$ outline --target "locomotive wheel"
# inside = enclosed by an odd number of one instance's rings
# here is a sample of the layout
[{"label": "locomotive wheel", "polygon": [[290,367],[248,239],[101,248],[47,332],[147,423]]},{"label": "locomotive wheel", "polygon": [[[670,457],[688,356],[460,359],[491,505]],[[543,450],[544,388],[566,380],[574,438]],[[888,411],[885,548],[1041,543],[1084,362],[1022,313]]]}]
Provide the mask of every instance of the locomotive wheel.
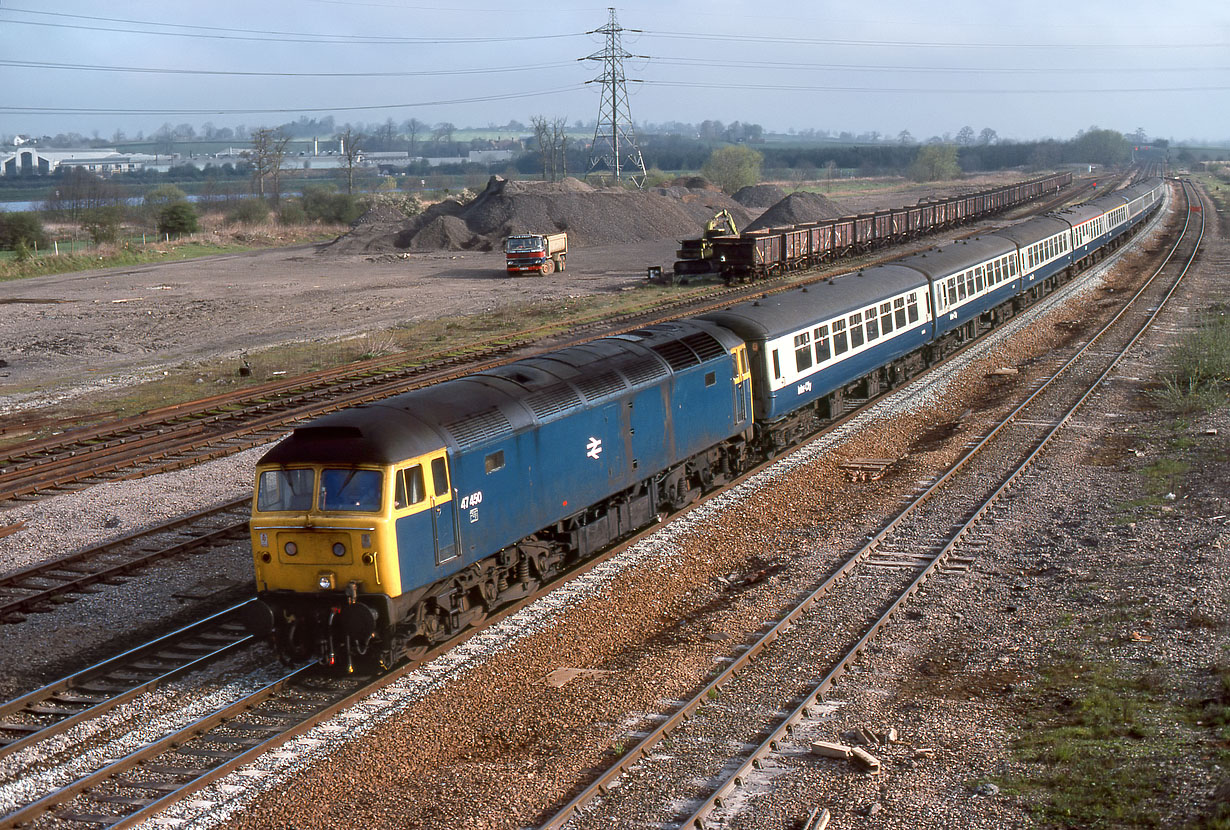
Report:
[{"label": "locomotive wheel", "polygon": [[548,259],[542,263],[542,273],[544,276],[552,274],[555,269],[554,260]]}]

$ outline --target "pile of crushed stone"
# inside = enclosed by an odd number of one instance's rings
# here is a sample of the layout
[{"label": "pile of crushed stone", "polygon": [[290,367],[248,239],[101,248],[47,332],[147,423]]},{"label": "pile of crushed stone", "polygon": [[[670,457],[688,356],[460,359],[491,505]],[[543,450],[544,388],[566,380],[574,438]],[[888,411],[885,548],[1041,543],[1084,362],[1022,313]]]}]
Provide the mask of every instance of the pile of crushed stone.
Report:
[{"label": "pile of crushed stone", "polygon": [[757,184],[743,187],[734,194],[732,198],[737,202],[745,207],[762,209],[771,207],[787,196],[780,186],[769,184]]},{"label": "pile of crushed stone", "polygon": [[352,230],[324,248],[323,252],[337,254],[376,254],[436,250],[499,251],[505,237],[513,233],[566,231],[571,245],[577,247],[695,237],[702,233],[705,223],[721,210],[729,210],[742,227],[757,215],[717,190],[690,188],[680,184],[634,192],[620,188],[596,188],[572,177],[553,183],[509,181],[494,175],[483,192],[467,204],[449,199],[434,205],[410,220],[393,211],[368,220],[372,210],[355,224]]},{"label": "pile of crushed stone", "polygon": [[764,228],[788,226],[830,218],[838,218],[849,213],[827,198],[817,193],[799,191],[786,196],[760,215],[758,219],[749,225],[746,230],[756,230]]}]

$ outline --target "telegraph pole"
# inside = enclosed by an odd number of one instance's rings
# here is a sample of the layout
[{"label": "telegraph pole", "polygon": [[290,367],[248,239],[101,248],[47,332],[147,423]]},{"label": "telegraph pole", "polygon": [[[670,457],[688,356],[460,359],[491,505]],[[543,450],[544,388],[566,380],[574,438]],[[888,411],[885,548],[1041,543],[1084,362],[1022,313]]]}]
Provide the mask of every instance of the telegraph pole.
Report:
[{"label": "telegraph pole", "polygon": [[619,180],[625,176],[638,188],[642,186],[647,176],[642,154],[636,144],[633,124],[630,112],[623,62],[624,58],[637,57],[625,51],[621,44],[621,33],[629,30],[619,27],[615,8],[610,7],[608,24],[590,33],[606,35],[605,49],[583,59],[603,62],[603,75],[588,82],[602,84],[602,97],[590,156],[589,173],[604,166]]}]

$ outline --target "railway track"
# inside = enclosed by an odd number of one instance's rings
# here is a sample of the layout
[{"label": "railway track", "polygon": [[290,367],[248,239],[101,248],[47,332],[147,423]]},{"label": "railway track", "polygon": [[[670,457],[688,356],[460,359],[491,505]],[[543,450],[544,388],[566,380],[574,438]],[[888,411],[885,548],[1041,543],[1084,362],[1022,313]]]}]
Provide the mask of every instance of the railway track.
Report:
[{"label": "railway track", "polygon": [[[809,745],[827,737],[817,717],[831,710],[826,697],[870,643],[923,587],[941,575],[957,578],[977,560],[993,530],[1000,507],[1071,418],[1095,394],[1139,338],[1148,330],[1195,260],[1203,233],[1203,210],[1194,223],[1190,208],[1182,238],[1140,290],[1100,331],[1033,388],[1028,397],[972,445],[955,464],[929,484],[807,596],[762,633],[723,670],[680,707],[662,716],[649,732],[540,826],[544,829],[622,826],[702,828],[722,825],[740,790],[768,782],[809,754]],[[849,757],[853,748],[836,745],[822,749],[834,757]],[[863,750],[865,767],[877,770],[875,756]]]},{"label": "railway track", "polygon": [[[267,443],[299,421],[509,362],[532,351],[566,346],[689,314],[701,314],[758,294],[771,293],[827,279],[835,272],[829,265],[818,271],[795,271],[749,285],[699,288],[657,304],[613,317],[594,317],[562,331],[557,327],[540,327],[480,342],[452,352],[427,355],[409,362],[403,355],[375,359],[146,412],[130,418],[62,432],[0,451],[0,504],[85,487],[101,481],[138,477],[181,469]],[[843,271],[896,258],[909,251],[900,249],[885,255],[883,250],[839,263]],[[1043,203],[1044,210],[1073,198],[1065,193],[1060,201]]]},{"label": "railway track", "polygon": [[29,614],[46,612],[80,594],[100,590],[100,586],[118,582],[149,566],[171,558],[208,551],[246,537],[251,498],[243,498],[218,505],[95,545],[48,559],[0,576],[0,624],[24,622]]},{"label": "railway track", "polygon": [[[415,669],[411,664],[373,681],[364,678],[324,679],[300,668],[215,712],[157,740],[139,750],[95,770],[70,785],[42,795],[0,820],[0,827],[14,827],[36,822],[35,826],[57,826],[67,821],[79,826],[127,827],[196,791],[249,760],[303,732],[349,705]],[[488,620],[487,625],[493,625],[530,602],[532,598],[513,605]],[[621,546],[564,578],[572,579],[621,551]],[[424,662],[457,644],[451,641],[423,657]],[[558,587],[561,578],[541,592],[548,593]],[[835,584],[842,581],[836,573],[828,582]],[[463,635],[473,636],[481,628]],[[940,553],[933,560],[940,563]]]}]

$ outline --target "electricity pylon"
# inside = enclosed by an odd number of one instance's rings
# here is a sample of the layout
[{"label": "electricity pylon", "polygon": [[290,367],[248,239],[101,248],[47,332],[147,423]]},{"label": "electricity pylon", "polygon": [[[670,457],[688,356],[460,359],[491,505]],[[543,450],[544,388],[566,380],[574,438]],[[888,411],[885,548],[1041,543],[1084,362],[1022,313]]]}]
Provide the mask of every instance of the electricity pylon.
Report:
[{"label": "electricity pylon", "polygon": [[589,173],[604,165],[617,180],[627,176],[639,189],[645,181],[646,171],[641,153],[636,144],[634,129],[629,106],[623,62],[624,58],[637,57],[623,50],[620,34],[627,30],[620,27],[617,21],[615,8],[611,7],[608,22],[605,27],[595,30],[589,34],[604,34],[606,38],[605,49],[583,59],[602,61],[603,75],[588,83],[602,83],[602,98],[590,156]]}]

